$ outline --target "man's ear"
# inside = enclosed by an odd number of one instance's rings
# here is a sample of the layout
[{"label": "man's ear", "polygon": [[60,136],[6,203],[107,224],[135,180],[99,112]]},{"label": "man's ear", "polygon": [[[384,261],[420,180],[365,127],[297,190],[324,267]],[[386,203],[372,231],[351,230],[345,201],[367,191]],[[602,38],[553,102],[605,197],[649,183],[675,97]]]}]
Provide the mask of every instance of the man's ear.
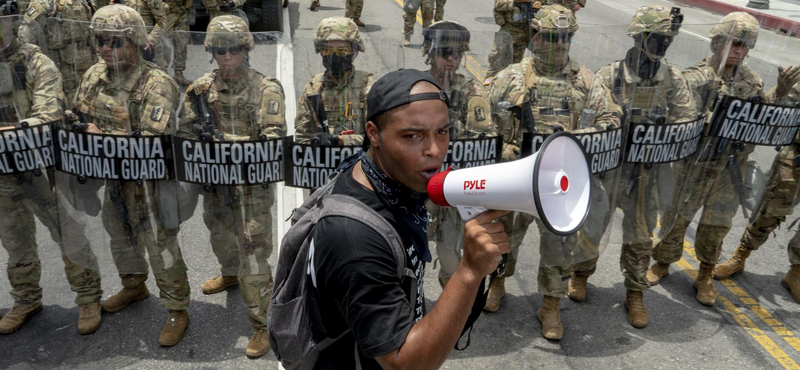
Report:
[{"label": "man's ear", "polygon": [[366,125],[366,134],[369,138],[371,147],[379,148],[379,134],[377,126],[373,121],[368,121]]}]

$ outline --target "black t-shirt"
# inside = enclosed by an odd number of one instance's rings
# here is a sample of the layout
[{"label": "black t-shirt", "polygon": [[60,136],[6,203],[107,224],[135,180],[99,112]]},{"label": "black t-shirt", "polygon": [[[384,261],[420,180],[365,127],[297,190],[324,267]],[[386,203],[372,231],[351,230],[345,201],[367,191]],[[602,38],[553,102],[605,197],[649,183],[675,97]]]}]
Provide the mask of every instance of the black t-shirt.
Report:
[{"label": "black t-shirt", "polygon": [[[403,235],[390,210],[382,204],[376,194],[353,179],[351,167],[337,178],[332,193],[352,196],[373,209],[389,221],[401,237],[406,248],[406,266],[415,272],[418,284],[412,288],[412,279],[401,280],[397,273],[397,263],[390,247],[382,236],[364,223],[345,217],[328,217],[320,221],[312,231],[314,246],[314,269],[312,276],[318,295],[318,302],[326,332],[329,337],[336,337],[348,329],[352,331],[322,351],[315,369],[355,369],[356,339],[362,369],[381,369],[374,358],[392,352],[402,346],[413,324],[421,319],[424,314],[423,280],[424,274],[424,265],[409,239]],[[409,300],[411,289],[417,290],[413,309]]]}]

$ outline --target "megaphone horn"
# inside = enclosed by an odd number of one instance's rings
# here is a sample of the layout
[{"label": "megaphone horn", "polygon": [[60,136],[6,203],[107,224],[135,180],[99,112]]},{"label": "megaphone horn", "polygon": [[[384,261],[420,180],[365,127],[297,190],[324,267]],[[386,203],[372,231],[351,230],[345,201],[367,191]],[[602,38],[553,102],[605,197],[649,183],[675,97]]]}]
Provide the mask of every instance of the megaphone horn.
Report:
[{"label": "megaphone horn", "polygon": [[436,205],[456,207],[464,220],[470,220],[489,209],[524,212],[536,216],[554,235],[565,236],[573,234],[582,226],[589,212],[592,188],[592,177],[589,165],[580,143],[574,136],[566,132],[559,132],[548,136],[536,153],[516,161],[442,172],[435,175],[428,183],[428,195]]}]

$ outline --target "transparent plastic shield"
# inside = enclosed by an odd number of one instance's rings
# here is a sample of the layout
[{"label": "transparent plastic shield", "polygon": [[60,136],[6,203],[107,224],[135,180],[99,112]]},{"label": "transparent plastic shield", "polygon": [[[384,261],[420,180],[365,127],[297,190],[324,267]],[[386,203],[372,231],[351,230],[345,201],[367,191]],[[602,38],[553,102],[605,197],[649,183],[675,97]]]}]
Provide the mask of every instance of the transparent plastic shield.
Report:
[{"label": "transparent plastic shield", "polygon": [[193,190],[186,195],[197,197],[198,212],[182,226],[181,238],[190,259],[196,262],[210,278],[217,275],[239,280],[248,306],[266,308],[263,292],[271,291],[272,273],[268,259],[277,249],[284,221],[296,205],[294,197],[284,197],[282,181],[283,138],[286,134],[286,106],[292,97],[286,97],[281,82],[280,58],[289,42],[279,33],[216,32],[207,34],[199,33],[190,35],[190,40],[204,40],[201,45],[189,45],[186,76],[194,81],[182,98],[179,123],[174,140],[175,149],[176,177],[184,187]]},{"label": "transparent plastic shield", "polygon": [[[8,276],[13,289],[19,284],[29,284],[31,276],[38,274],[41,259],[57,258],[61,239],[58,208],[52,185],[55,159],[52,149],[53,127],[63,119],[62,97],[58,82],[58,72],[53,65],[45,62],[40,66],[18,62],[25,53],[36,53],[31,45],[21,45],[15,35],[15,29],[21,21],[20,16],[0,16],[0,44],[9,59],[0,58],[0,152],[0,211],[3,215],[0,225],[0,242],[7,253],[3,253],[0,262],[8,264]],[[34,81],[26,78],[26,71],[30,68],[37,68]],[[36,297],[14,297],[18,299],[36,299]]]},{"label": "transparent plastic shield", "polygon": [[[595,76],[584,64],[596,61],[579,59],[574,55],[589,55],[582,47],[590,44],[581,42],[580,35],[589,35],[593,38],[611,40],[615,38],[612,33],[619,28],[600,28],[596,30],[581,29],[582,33],[575,35],[542,33],[538,40],[540,44],[537,56],[524,58],[520,63],[511,65],[495,75],[489,90],[493,118],[506,143],[503,159],[507,161],[528,156],[539,151],[546,138],[554,132],[565,131],[573,133],[581,143],[592,174],[591,201],[583,226],[570,235],[562,236],[551,232],[540,219],[521,213],[506,217],[504,222],[514,250],[531,245],[538,249],[540,272],[548,276],[540,276],[541,284],[556,283],[572,269],[574,264],[597,259],[608,244],[617,200],[615,190],[620,177],[625,138],[621,125],[622,108],[613,101],[609,85],[605,80]],[[610,59],[619,48],[611,45],[607,51],[597,51],[597,44],[591,46],[596,54]]]},{"label": "transparent plastic shield", "polygon": [[[93,257],[98,256],[101,266],[113,264],[120,274],[147,274],[151,269],[155,273],[179,276],[186,271],[178,240],[180,222],[174,201],[179,196],[173,174],[170,134],[176,123],[180,89],[164,72],[144,62],[141,48],[146,39],[147,29],[143,27],[93,24],[93,43],[102,60],[88,70],[76,94],[73,112],[64,125],[56,130],[54,143],[57,157],[57,170],[63,174],[56,177],[59,201],[63,205],[60,215],[65,247],[72,262],[87,268],[94,268]],[[86,240],[68,234],[81,231],[70,227],[66,220],[86,219]]]}]

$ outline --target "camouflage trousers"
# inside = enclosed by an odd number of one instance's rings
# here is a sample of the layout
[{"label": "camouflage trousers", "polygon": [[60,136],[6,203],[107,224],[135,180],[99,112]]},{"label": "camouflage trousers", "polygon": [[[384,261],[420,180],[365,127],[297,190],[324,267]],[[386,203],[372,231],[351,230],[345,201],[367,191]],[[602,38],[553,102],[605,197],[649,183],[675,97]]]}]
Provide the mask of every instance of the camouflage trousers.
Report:
[{"label": "camouflage trousers", "polygon": [[[739,205],[737,195],[729,174],[727,170],[721,166],[713,166],[716,168],[695,168],[696,174],[690,174],[687,178],[692,189],[686,189],[686,195],[681,197],[676,203],[677,209],[671,210],[662,218],[661,229],[658,240],[653,251],[653,259],[658,262],[668,264],[676,262],[681,258],[683,250],[686,231],[698,209],[703,208],[696,232],[695,243],[695,249],[698,260],[714,265],[718,262],[724,238],[729,232],[732,226],[731,220],[735,215]],[[675,222],[669,222],[673,217]]]},{"label": "camouflage trousers", "polygon": [[225,276],[237,276],[240,284],[240,289],[248,309],[251,324],[257,328],[267,326],[266,317],[273,286],[271,270],[268,260],[273,248],[272,218],[270,209],[274,202],[274,188],[263,189],[259,187],[246,187],[245,196],[237,196],[231,204],[226,204],[222,197],[215,193],[205,195],[203,219],[210,232],[210,243],[221,268],[221,274]]},{"label": "camouflage trousers", "polygon": [[[77,293],[75,303],[81,305],[99,301],[102,295],[99,270],[96,259],[89,247],[89,243],[84,233],[85,221],[76,215],[65,214],[59,217],[55,194],[51,192],[45,177],[34,177],[29,173],[21,174],[31,180],[31,186],[36,188],[35,192],[43,197],[35,200],[26,195],[15,176],[0,176],[0,240],[8,254],[7,275],[12,289],[10,294],[15,301],[23,303],[33,303],[40,302],[42,297],[42,289],[40,285],[41,265],[37,250],[35,217],[47,227],[54,242],[59,245],[67,279],[72,291]],[[59,228],[71,230],[73,235],[68,241],[72,248],[65,250]]]},{"label": "camouflage trousers", "polygon": [[[422,0],[420,10],[422,17],[422,27],[426,28],[431,25],[435,21],[439,21],[443,19],[444,11],[444,7],[447,0]],[[416,12],[406,12],[403,17],[404,21],[404,28],[403,32],[405,35],[409,35],[413,34],[414,28],[416,21]]]},{"label": "camouflage trousers", "polygon": [[504,225],[504,231],[508,234],[511,250],[507,257],[505,269],[505,277],[510,277],[514,275],[517,263],[517,257],[522,243],[530,225],[536,219],[531,215],[526,213],[516,212],[510,212],[497,220]]},{"label": "camouflage trousers", "polygon": [[461,218],[456,208],[441,207],[436,205],[429,201],[427,205],[430,221],[427,231],[429,241],[435,242],[436,246],[438,261],[441,266],[439,273],[439,277],[448,277],[452,276],[461,260],[461,253],[463,246],[463,235],[465,223]]},{"label": "camouflage trousers", "polygon": [[[785,221],[787,216],[793,213],[793,209],[800,201],[798,194],[800,178],[800,167],[795,165],[794,158],[800,154],[800,150],[794,145],[784,146],[773,163],[767,185],[756,217],[750,223],[741,237],[741,246],[751,251],[756,250],[765,243],[772,231]],[[800,231],[794,235],[787,248],[791,265],[800,264]]]},{"label": "camouflage trousers", "polygon": [[568,289],[568,281],[572,274],[579,271],[587,276],[593,273],[599,255],[602,251],[603,237],[611,222],[614,209],[611,208],[613,194],[608,191],[609,187],[615,185],[611,176],[594,176],[592,194],[592,202],[589,214],[582,228],[562,241],[561,237],[548,232],[541,220],[536,220],[540,231],[538,284],[539,292],[547,296],[562,298],[567,297]]},{"label": "camouflage trousers", "polygon": [[354,18],[360,18],[364,4],[364,0],[346,0],[346,6],[345,17],[356,19]]},{"label": "camouflage trousers", "polygon": [[[500,32],[507,33],[510,37],[512,43],[511,48],[512,55],[506,55],[509,49],[509,45],[497,45],[497,38],[488,57],[489,61],[489,69],[487,72],[487,77],[492,77],[512,63],[519,63],[522,59],[529,41],[528,22],[521,22],[513,23],[509,22],[504,24],[500,28]],[[507,40],[506,37],[500,40]]]},{"label": "camouflage trousers", "polygon": [[[179,227],[167,229],[160,220],[158,211],[155,207],[155,200],[147,202],[146,197],[136,193],[136,183],[128,183],[123,186],[122,193],[128,212],[134,244],[128,236],[125,225],[115,211],[114,206],[107,193],[102,210],[102,219],[104,227],[110,238],[111,253],[124,287],[134,287],[144,284],[148,276],[148,260],[158,286],[162,305],[170,310],[182,310],[188,307],[190,299],[190,289],[188,281],[187,270],[178,242]],[[145,253],[149,260],[144,259]]]},{"label": "camouflage trousers", "polygon": [[[626,289],[638,291],[649,289],[649,284],[646,279],[646,273],[649,267],[653,244],[652,237],[653,230],[656,229],[658,212],[657,185],[658,175],[655,169],[646,170],[643,165],[637,164],[641,169],[639,177],[635,179],[636,184],[630,194],[625,194],[627,184],[633,170],[633,164],[624,164],[617,189],[622,192],[617,197],[617,207],[623,211],[623,241],[620,259],[620,266],[625,280],[624,284]],[[583,276],[590,276],[596,269],[597,259],[593,259],[576,265],[575,274]]]},{"label": "camouflage trousers", "polygon": [[[173,67],[174,71],[182,71],[186,69],[187,52],[187,48],[189,40],[189,32],[175,32],[170,35],[172,41],[174,50]],[[174,31],[189,31],[188,18],[188,10],[182,7],[178,7],[174,10],[170,8],[170,12],[166,16],[166,23],[170,24],[175,23]]]}]

